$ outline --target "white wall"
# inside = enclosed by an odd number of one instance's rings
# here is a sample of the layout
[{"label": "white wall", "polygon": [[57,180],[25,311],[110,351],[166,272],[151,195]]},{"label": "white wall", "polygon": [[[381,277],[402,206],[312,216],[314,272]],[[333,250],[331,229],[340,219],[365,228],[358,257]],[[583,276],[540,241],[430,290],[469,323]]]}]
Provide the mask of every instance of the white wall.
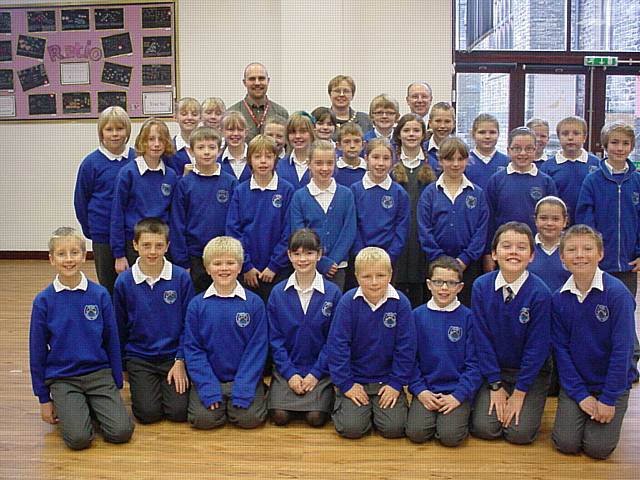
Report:
[{"label": "white wall", "polygon": [[[271,80],[269,97],[292,111],[328,104],[327,83],[336,73],[354,76],[358,88],[352,106],[367,112],[370,98],[383,92],[396,96],[405,112],[406,86],[413,81],[427,80],[434,88],[434,101],[450,101],[451,79],[451,0],[268,0],[222,1],[180,0],[178,4],[178,51],[180,95],[202,99],[212,95],[221,96],[229,106],[245,94],[241,81],[243,69],[248,62],[260,61],[268,67]],[[97,136],[95,123],[60,123],[42,124],[0,124],[0,250],[44,250],[50,232],[60,225],[75,225],[72,198],[76,172],[80,159],[96,148]],[[0,0],[0,5],[16,5],[15,0]],[[132,138],[137,134],[139,123],[134,125]],[[170,124],[171,132],[177,132],[176,124]],[[46,4],[55,2],[31,1]]]}]

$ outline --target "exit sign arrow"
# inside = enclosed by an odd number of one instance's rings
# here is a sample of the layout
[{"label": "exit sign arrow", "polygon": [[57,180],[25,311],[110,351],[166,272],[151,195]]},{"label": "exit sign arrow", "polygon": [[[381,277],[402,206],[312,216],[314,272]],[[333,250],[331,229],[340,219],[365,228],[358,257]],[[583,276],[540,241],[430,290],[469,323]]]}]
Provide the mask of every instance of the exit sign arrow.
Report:
[{"label": "exit sign arrow", "polygon": [[584,56],[584,66],[599,66],[603,67],[612,66],[618,66],[618,57],[610,56]]}]

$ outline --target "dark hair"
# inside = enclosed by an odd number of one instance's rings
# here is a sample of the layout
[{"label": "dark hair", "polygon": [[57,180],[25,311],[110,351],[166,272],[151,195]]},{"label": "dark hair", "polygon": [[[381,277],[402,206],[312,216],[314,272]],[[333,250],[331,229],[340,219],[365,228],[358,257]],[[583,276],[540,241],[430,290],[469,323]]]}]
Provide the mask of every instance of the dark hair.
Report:
[{"label": "dark hair", "polygon": [[514,221],[510,221],[499,226],[492,240],[491,248],[494,253],[497,249],[498,244],[500,236],[504,233],[508,231],[512,231],[517,233],[522,234],[527,236],[530,248],[532,254],[535,250],[535,243],[533,234],[530,228],[527,224],[520,222]]},{"label": "dark hair", "polygon": [[512,147],[511,146],[513,142],[516,137],[527,136],[533,138],[535,144],[536,138],[535,133],[527,127],[520,126],[522,127],[517,127],[510,131],[508,138],[508,147]]},{"label": "dark hair", "polygon": [[[423,119],[417,115],[409,112],[401,117],[395,127],[392,136],[392,145],[395,145],[396,153],[396,158],[399,159],[401,154],[402,148],[402,143],[400,137],[401,130],[406,124],[412,121],[418,122],[421,127],[422,133],[421,143],[425,140],[427,133],[426,126]],[[417,177],[419,183],[423,185],[429,184],[436,180],[436,176],[429,164],[429,161],[424,161],[418,172]],[[409,181],[407,169],[402,162],[398,160],[390,172],[394,181],[401,184],[405,184]],[[420,146],[425,158],[428,156]]]},{"label": "dark hair", "polygon": [[134,230],[134,239],[137,243],[143,233],[149,233],[163,235],[166,241],[169,242],[169,227],[166,222],[159,218],[155,217],[149,217],[143,219],[136,223]]},{"label": "dark hair", "polygon": [[337,124],[336,118],[333,112],[329,108],[325,107],[317,107],[311,112],[311,116],[314,117],[315,121],[314,123],[328,119],[336,128]]},{"label": "dark hair", "polygon": [[295,251],[301,248],[305,250],[321,251],[322,249],[320,238],[316,232],[309,228],[303,228],[294,232],[290,237],[288,247],[288,251]]},{"label": "dark hair", "polygon": [[437,258],[429,264],[428,274],[428,278],[431,279],[436,268],[440,268],[453,271],[457,274],[459,282],[463,280],[463,273],[462,268],[459,262],[455,258],[448,256],[444,255]]}]

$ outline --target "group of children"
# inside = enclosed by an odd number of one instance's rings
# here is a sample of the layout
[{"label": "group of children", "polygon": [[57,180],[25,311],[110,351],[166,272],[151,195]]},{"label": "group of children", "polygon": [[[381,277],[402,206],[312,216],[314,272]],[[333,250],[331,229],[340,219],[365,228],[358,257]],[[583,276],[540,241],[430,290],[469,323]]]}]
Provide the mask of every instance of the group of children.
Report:
[{"label": "group of children", "polygon": [[[98,280],[108,291],[88,281],[80,269],[87,252],[83,236],[71,229],[58,229],[49,243],[50,258],[59,275],[34,301],[30,344],[33,385],[45,421],[61,424],[64,440],[70,448],[86,448],[93,437],[92,417],[97,420],[107,441],[126,442],[134,430],[118,392],[124,369],[130,383],[133,414],[140,423],[188,420],[194,428],[213,428],[228,421],[248,429],[259,425],[270,415],[275,424],[284,425],[300,412],[311,426],[321,426],[331,417],[340,435],[358,439],[374,426],[385,438],[407,436],[416,443],[435,437],[448,446],[459,445],[469,433],[481,438],[503,437],[512,443],[530,443],[536,438],[554,367],[562,386],[552,442],[560,451],[606,458],[616,446],[630,388],[637,375],[634,348],[635,271],[640,267],[640,176],[628,159],[636,140],[632,128],[618,123],[606,126],[601,137],[609,157],[595,164],[582,148],[587,124],[573,116],[557,124],[563,152],[536,165],[540,142],[532,129],[521,127],[509,133],[508,156],[495,151],[500,129],[494,116],[482,114],[473,123],[474,150],[452,134],[455,118],[450,104],[434,104],[427,124],[416,114],[399,115],[397,102],[383,94],[372,101],[373,134],[348,121],[337,130],[329,108],[267,120],[263,132],[245,145],[246,122],[239,112],[224,113],[224,104],[214,98],[207,118],[195,99],[182,99],[176,107],[180,134],[172,140],[164,121],[145,120],[132,150],[126,148],[132,127],[126,113],[116,106],[103,111],[98,123],[100,147],[80,165],[75,197],[76,214],[86,237],[92,240]],[[266,363],[274,362],[269,390],[262,381]],[[66,330],[78,332],[71,346]],[[613,216],[607,198],[619,207]],[[409,407],[404,387],[414,396]]]}]

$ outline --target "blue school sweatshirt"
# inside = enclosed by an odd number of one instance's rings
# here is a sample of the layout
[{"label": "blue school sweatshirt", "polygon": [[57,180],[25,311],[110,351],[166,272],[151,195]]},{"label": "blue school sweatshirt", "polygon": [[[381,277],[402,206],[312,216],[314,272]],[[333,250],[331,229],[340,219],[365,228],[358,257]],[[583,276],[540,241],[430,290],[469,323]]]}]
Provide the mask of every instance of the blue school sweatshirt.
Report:
[{"label": "blue school sweatshirt", "polygon": [[287,250],[290,228],[289,206],[294,192],[293,187],[281,178],[277,177],[277,190],[250,189],[251,180],[241,183],[236,189],[233,194],[227,217],[226,235],[239,239],[244,249],[245,257],[243,268],[243,273],[255,268],[262,271],[267,267],[276,274],[288,264]]},{"label": "blue school sweatshirt", "polygon": [[471,310],[461,305],[451,312],[431,310],[425,303],[413,311],[416,326],[417,342],[417,361],[409,387],[412,394],[417,395],[426,390],[436,393],[452,394],[461,403],[467,401],[472,402],[482,380],[473,341],[472,327],[473,323]]},{"label": "blue school sweatshirt", "polygon": [[365,168],[355,168],[343,167],[341,168],[336,166],[334,174],[334,177],[337,183],[344,186],[348,188],[356,182],[360,182],[367,171]]},{"label": "blue school sweatshirt", "polygon": [[195,293],[188,272],[179,266],[169,264],[171,269],[171,280],[159,279],[152,289],[146,281],[136,284],[131,268],[118,275],[114,288],[113,301],[120,337],[123,358],[139,358],[149,362],[159,363],[177,358],[184,358],[183,345],[184,323],[187,307]]},{"label": "blue school sweatshirt", "polygon": [[184,173],[184,169],[185,165],[193,163],[192,162],[187,152],[186,148],[179,149],[178,151],[175,145],[175,136],[173,142],[176,149],[176,153],[170,156],[164,157],[163,159],[168,167],[172,168],[178,177],[178,178],[182,177]]},{"label": "blue school sweatshirt", "polygon": [[337,305],[341,297],[340,289],[333,283],[323,278],[324,286],[324,294],[314,289],[306,314],[303,311],[296,289],[292,286],[285,290],[287,279],[279,283],[272,289],[267,306],[267,313],[269,324],[269,339],[273,361],[279,373],[288,381],[295,373],[303,377],[310,373],[319,380],[329,375],[327,360],[327,338]]},{"label": "blue school sweatshirt", "polygon": [[627,160],[628,169],[626,173],[612,175],[604,164],[605,160],[601,161],[599,170],[588,175],[583,182],[576,209],[576,223],[584,223],[594,228],[602,234],[604,242],[604,258],[600,263],[600,268],[608,272],[625,272],[633,268],[627,263],[640,257],[640,175],[631,162]]},{"label": "blue school sweatshirt", "polygon": [[541,245],[537,243],[535,247],[535,252],[533,260],[527,268],[529,272],[536,274],[547,286],[552,293],[562,286],[568,279],[571,275],[569,271],[565,269],[560,259],[558,247],[550,256],[542,249]]},{"label": "blue school sweatshirt", "polygon": [[566,204],[570,222],[573,223],[575,219],[575,211],[580,189],[585,178],[588,174],[598,170],[600,159],[589,152],[586,163],[578,161],[566,161],[558,164],[558,156],[554,155],[546,161],[541,164],[540,170],[548,175],[553,179],[558,191],[558,195]]},{"label": "blue school sweatshirt", "polygon": [[598,400],[613,407],[620,395],[631,387],[635,368],[632,361],[633,346],[635,335],[635,301],[623,283],[611,275],[603,273],[604,292],[594,288],[588,294],[583,303],[579,303],[576,295],[568,291],[554,293],[552,301],[552,334],[555,357],[562,387],[577,404],[596,391]]},{"label": "blue school sweatshirt", "polygon": [[129,149],[121,160],[110,160],[97,148],[83,159],[78,171],[74,195],[74,205],[76,216],[85,237],[97,243],[109,244],[109,230],[113,199],[113,195],[117,176],[120,170],[135,158],[135,150]]},{"label": "blue school sweatshirt", "polygon": [[549,355],[550,347],[550,304],[551,294],[542,280],[530,273],[528,277],[513,300],[508,305],[504,302],[502,288],[495,291],[495,279],[500,271],[494,271],[481,276],[474,281],[472,293],[472,308],[474,316],[474,339],[481,373],[488,383],[501,381],[501,369],[514,369],[519,370],[515,388],[526,393],[535,380],[541,368]]},{"label": "blue school sweatshirt", "polygon": [[289,154],[288,156],[277,162],[276,171],[279,176],[293,186],[295,192],[309,184],[311,178],[309,169],[306,170],[301,179],[299,179],[294,163]]},{"label": "blue school sweatshirt", "polygon": [[169,210],[172,198],[178,178],[172,168],[165,167],[165,174],[160,171],[146,171],[144,175],[140,175],[136,162],[132,161],[119,172],[115,188],[110,229],[110,244],[114,258],[125,257],[125,242],[134,240],[134,227],[137,222],[147,217],[157,217],[168,223],[169,219]]},{"label": "blue school sweatshirt", "polygon": [[399,391],[409,382],[415,362],[416,354],[416,344],[415,325],[410,304],[407,298],[399,291],[399,299],[390,298],[374,312],[362,297],[353,298],[358,289],[352,289],[345,293],[339,301],[328,339],[328,363],[332,382],[344,393],[351,389],[354,383],[368,383],[379,382],[390,386]]},{"label": "blue school sweatshirt", "polygon": [[542,172],[538,171],[536,176],[526,174],[514,173],[508,174],[506,169],[493,174],[489,179],[485,192],[490,211],[490,217],[488,230],[487,243],[485,247],[485,253],[489,252],[492,239],[499,226],[510,221],[515,221],[526,223],[535,235],[536,231],[534,217],[535,205],[541,198],[551,195],[557,196],[557,189],[552,179]]},{"label": "blue school sweatshirt", "polygon": [[35,297],[32,308],[29,343],[30,365],[33,391],[41,404],[51,401],[49,388],[45,382],[54,379],[87,374],[110,367],[116,386],[120,389],[123,385],[121,358],[117,327],[110,295],[104,287],[88,280],[86,291],[80,290],[56,292],[52,283]]},{"label": "blue school sweatshirt", "polygon": [[227,214],[230,205],[233,192],[238,184],[236,178],[220,170],[220,175],[204,176],[193,172],[183,177],[178,183],[173,197],[170,215],[170,251],[173,262],[187,269],[191,266],[189,257],[201,257],[205,246],[211,239],[225,234]]},{"label": "blue school sweatshirt", "polygon": [[427,152],[427,156],[429,164],[437,177],[439,177],[442,172],[442,169],[439,162],[438,155],[438,148],[433,148],[430,150],[426,150],[428,149],[429,141],[426,141],[426,148],[423,143],[423,151]]},{"label": "blue school sweatshirt", "polygon": [[484,251],[489,219],[489,210],[484,193],[481,188],[476,185],[472,187],[467,186],[456,198],[453,204],[442,188],[434,182],[426,187],[420,197],[417,209],[418,235],[421,247],[431,262],[440,256],[445,255],[460,259],[467,266],[480,258]]},{"label": "blue school sweatshirt", "polygon": [[339,264],[343,261],[347,261],[356,236],[356,213],[353,195],[350,189],[341,185],[336,185],[336,191],[326,214],[316,199],[310,192],[307,186],[295,192],[292,199],[290,209],[292,233],[302,228],[311,228],[319,235],[324,254],[318,263],[317,268],[320,273],[325,274],[334,263]]},{"label": "blue school sweatshirt", "polygon": [[266,360],[268,347],[267,322],[264,304],[258,296],[245,289],[246,301],[238,296],[223,298],[215,295],[204,298],[205,292],[194,297],[187,309],[184,346],[187,369],[203,405],[208,408],[215,403],[222,401],[221,383],[234,381],[231,396],[233,406],[247,409],[254,400],[256,387],[261,378]]},{"label": "blue school sweatshirt", "polygon": [[503,153],[496,150],[490,161],[486,164],[478,157],[475,151],[470,152],[467,166],[465,169],[465,176],[473,183],[479,185],[484,191],[488,183],[490,177],[497,172],[504,170],[509,163],[509,157]]},{"label": "blue school sweatshirt", "polygon": [[404,248],[408,235],[410,223],[410,202],[408,193],[396,182],[391,182],[391,186],[388,191],[378,185],[366,190],[361,180],[350,187],[353,194],[356,207],[357,225],[357,233],[352,252],[355,256],[363,248],[370,246],[376,246],[384,249],[389,255],[393,264],[397,260]]}]

